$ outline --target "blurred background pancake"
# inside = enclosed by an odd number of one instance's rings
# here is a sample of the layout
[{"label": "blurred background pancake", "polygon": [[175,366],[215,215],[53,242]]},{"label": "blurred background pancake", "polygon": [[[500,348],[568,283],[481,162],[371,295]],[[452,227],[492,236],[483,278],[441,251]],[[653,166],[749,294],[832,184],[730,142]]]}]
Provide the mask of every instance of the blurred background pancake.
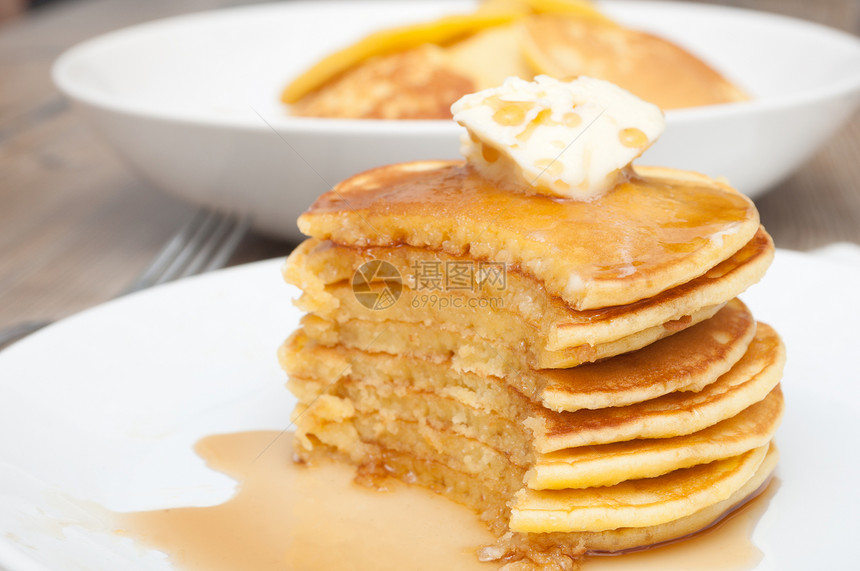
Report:
[{"label": "blurred background pancake", "polygon": [[296,116],[383,119],[449,119],[449,106],[462,95],[501,84],[506,77],[513,76],[528,80],[540,74],[566,79],[582,75],[608,80],[667,110],[748,100],[745,92],[691,52],[665,39],[613,23],[587,1],[491,0],[483,3],[475,13],[442,18],[436,21],[377,32],[327,57],[298,76],[283,92],[282,99]]}]

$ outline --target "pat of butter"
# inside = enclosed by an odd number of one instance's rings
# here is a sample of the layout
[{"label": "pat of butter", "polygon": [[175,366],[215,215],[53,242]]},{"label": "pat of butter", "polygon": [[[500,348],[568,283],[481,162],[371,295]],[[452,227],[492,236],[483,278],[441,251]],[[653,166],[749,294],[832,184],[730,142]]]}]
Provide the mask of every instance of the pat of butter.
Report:
[{"label": "pat of butter", "polygon": [[657,107],[606,81],[585,77],[566,82],[539,75],[533,82],[511,77],[500,86],[464,96],[450,107],[455,120],[467,129],[462,138],[461,153],[484,176],[495,182],[530,192],[581,200],[592,200],[614,187],[623,175],[623,169],[650,146],[663,131],[665,123],[662,111]]}]

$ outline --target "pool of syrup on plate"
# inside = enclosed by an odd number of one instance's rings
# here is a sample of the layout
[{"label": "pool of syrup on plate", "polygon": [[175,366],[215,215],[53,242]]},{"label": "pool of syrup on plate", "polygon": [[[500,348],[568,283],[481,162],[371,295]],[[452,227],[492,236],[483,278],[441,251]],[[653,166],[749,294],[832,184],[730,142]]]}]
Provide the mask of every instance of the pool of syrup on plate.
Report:
[{"label": "pool of syrup on plate", "polygon": [[[387,492],[379,492],[353,484],[354,468],[329,461],[308,467],[291,462],[291,436],[265,430],[209,436],[197,442],[196,451],[212,469],[225,473],[238,481],[237,493],[225,503],[208,507],[185,507],[117,514],[119,532],[166,553],[177,569],[217,571],[314,571],[334,569],[374,570],[431,569],[489,570],[498,567],[491,563],[480,563],[475,556],[476,549],[495,540],[470,510],[419,487],[392,481]],[[777,487],[773,481],[768,489],[711,529],[667,546],[614,557],[590,557],[583,566],[588,571],[607,569],[665,570],[694,568],[700,571],[744,571],[754,568],[763,555],[751,542],[751,533]]]}]

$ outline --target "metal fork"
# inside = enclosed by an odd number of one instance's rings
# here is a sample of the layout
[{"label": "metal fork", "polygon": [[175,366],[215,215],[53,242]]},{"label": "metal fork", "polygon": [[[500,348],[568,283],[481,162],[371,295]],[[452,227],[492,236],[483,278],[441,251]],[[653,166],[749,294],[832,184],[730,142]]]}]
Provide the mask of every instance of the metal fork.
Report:
[{"label": "metal fork", "polygon": [[[223,267],[228,261],[249,229],[251,223],[247,218],[223,215],[201,207],[194,215],[172,238],[156,256],[151,263],[132,284],[120,293],[118,297],[173,280],[210,271]],[[33,321],[16,324],[0,331],[0,350],[14,342],[51,324],[54,321]]]}]

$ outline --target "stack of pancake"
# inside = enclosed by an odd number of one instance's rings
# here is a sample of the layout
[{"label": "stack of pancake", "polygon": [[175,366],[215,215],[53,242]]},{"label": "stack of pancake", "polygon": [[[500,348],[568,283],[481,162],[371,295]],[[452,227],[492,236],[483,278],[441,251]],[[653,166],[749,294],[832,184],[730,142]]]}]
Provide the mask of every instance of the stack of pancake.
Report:
[{"label": "stack of pancake", "polygon": [[308,313],[279,353],[299,403],[293,414],[299,458],[312,460],[316,454],[333,455],[358,466],[358,481],[377,485],[390,476],[426,487],[475,509],[500,538],[500,544],[482,552],[485,559],[552,562],[565,568],[585,552],[622,551],[679,538],[706,527],[759,490],[775,467],[777,453],[771,441],[784,408],[779,385],[785,352],[775,331],[754,319],[737,295],[762,277],[772,258],[773,246],[751,201],[727,186],[698,174],[643,166],[598,200],[583,202],[502,191],[460,161],[427,161],[382,167],[350,178],[319,198],[298,223],[309,237],[287,260],[283,275],[304,292],[297,304]]}]

